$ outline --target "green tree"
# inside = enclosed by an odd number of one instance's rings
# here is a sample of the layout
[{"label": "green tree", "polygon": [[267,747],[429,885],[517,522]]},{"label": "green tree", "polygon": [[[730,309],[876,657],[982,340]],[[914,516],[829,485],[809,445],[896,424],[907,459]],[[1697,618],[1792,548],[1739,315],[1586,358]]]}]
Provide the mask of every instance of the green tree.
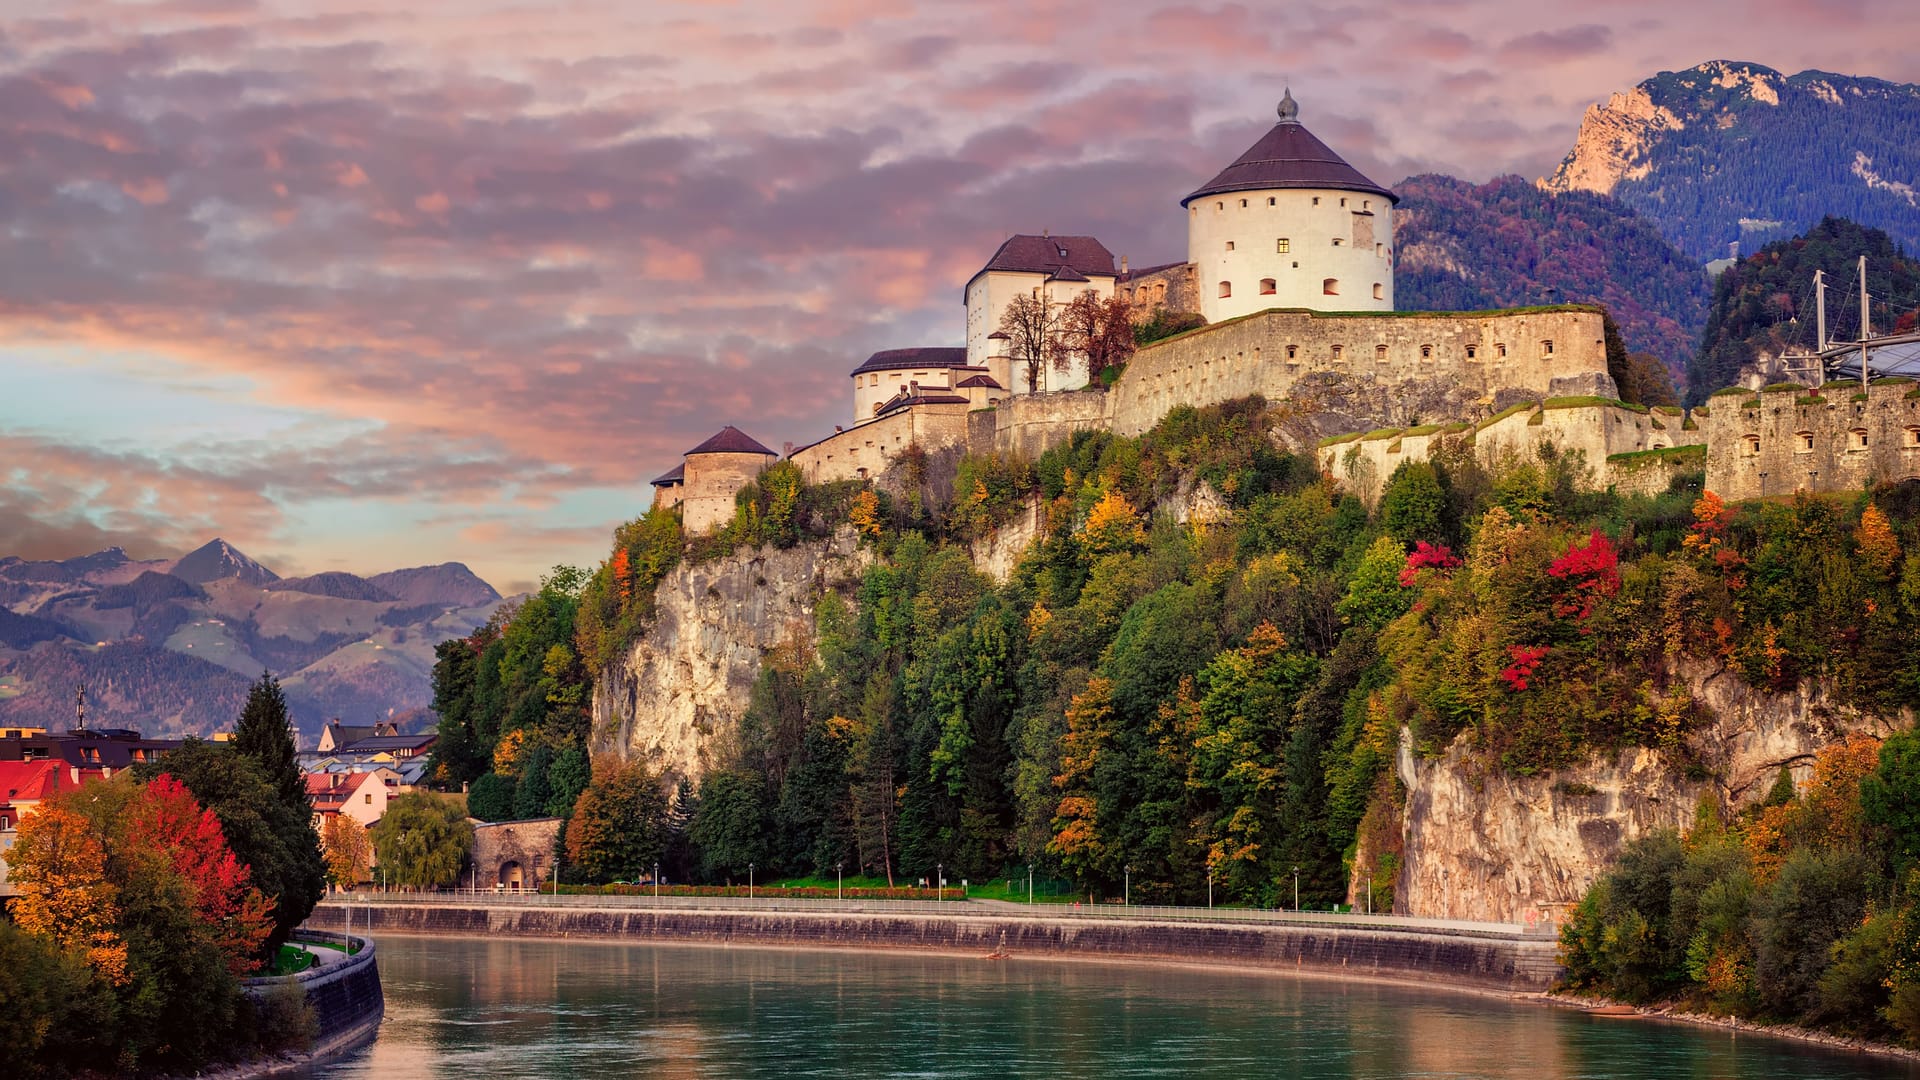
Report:
[{"label": "green tree", "polygon": [[387,884],[408,888],[432,888],[456,885],[470,853],[473,837],[472,827],[454,803],[440,796],[416,791],[393,800],[371,832],[380,876]]},{"label": "green tree", "polygon": [[1382,528],[1405,549],[1411,549],[1416,541],[1440,543],[1451,538],[1452,531],[1447,525],[1448,495],[1433,464],[1425,461],[1406,461],[1397,467],[1391,476],[1380,499],[1379,516]]},{"label": "green tree", "polygon": [[1336,606],[1338,613],[1350,624],[1370,630],[1378,630],[1405,612],[1410,604],[1409,591],[1399,584],[1399,575],[1406,562],[1405,550],[1393,536],[1381,536],[1368,547],[1353,575],[1345,595]]},{"label": "green tree", "polygon": [[770,824],[765,781],[759,773],[745,770],[723,770],[708,773],[701,781],[698,808],[688,831],[700,856],[704,873],[710,880],[745,880],[750,864],[764,868],[768,862],[767,838]]},{"label": "green tree", "polygon": [[531,748],[519,761],[519,776],[515,785],[512,807],[514,817],[521,819],[537,818],[544,815],[552,795],[552,787],[549,775],[554,759],[553,750],[543,742]]},{"label": "green tree", "polygon": [[111,1069],[119,1013],[110,986],[89,969],[82,954],[68,952],[46,938],[24,932],[10,922],[0,920],[0,1014],[7,1018],[8,1037],[0,1039],[0,1076],[27,1078],[61,1075],[71,1071]]},{"label": "green tree", "polygon": [[580,794],[591,781],[590,763],[586,751],[577,745],[567,745],[556,754],[548,770],[549,796],[544,809],[545,816],[564,816],[570,813]]},{"label": "green tree", "polygon": [[291,717],[279,683],[265,671],[251,689],[229,745],[231,750],[254,761],[280,808],[268,817],[279,842],[278,855],[286,860],[274,868],[271,883],[257,882],[275,901],[275,929],[267,948],[276,949],[310,914],[325,892],[326,868],[302,771],[298,762]]},{"label": "green tree", "polygon": [[1920,736],[1910,730],[1890,735],[1881,745],[1877,768],[1861,781],[1860,800],[1866,823],[1879,831],[1879,838],[1889,852],[1896,878],[1905,879],[1907,870],[1920,861]]},{"label": "green tree", "polygon": [[515,817],[516,785],[514,780],[496,773],[489,772],[481,776],[470,785],[467,794],[467,810],[470,816],[485,822],[509,821]]}]

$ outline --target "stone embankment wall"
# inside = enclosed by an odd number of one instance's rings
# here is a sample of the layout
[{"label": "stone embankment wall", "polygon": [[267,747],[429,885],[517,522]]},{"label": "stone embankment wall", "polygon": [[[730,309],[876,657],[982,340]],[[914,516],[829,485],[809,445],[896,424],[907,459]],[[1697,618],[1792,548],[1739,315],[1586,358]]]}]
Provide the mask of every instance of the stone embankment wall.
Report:
[{"label": "stone embankment wall", "polygon": [[[1315,916],[1286,924],[1114,917],[1078,918],[982,914],[705,910],[614,907],[460,904],[373,904],[351,908],[356,927],[379,933],[576,938],[739,945],[921,949],[1025,957],[1144,960],[1214,964],[1417,981],[1492,991],[1533,992],[1546,990],[1557,976],[1557,945],[1553,934],[1448,930],[1375,929]],[[344,925],[347,908],[324,903],[309,922],[327,926]]]},{"label": "stone embankment wall", "polygon": [[316,1021],[316,1039],[308,1058],[317,1058],[349,1048],[373,1034],[384,1014],[384,998],[373,942],[366,938],[314,928],[311,922],[296,933],[296,940],[345,942],[358,942],[359,950],[342,959],[290,976],[242,979],[243,992],[260,999],[290,982],[302,988]]},{"label": "stone embankment wall", "polygon": [[1459,744],[1437,759],[1419,759],[1403,740],[1396,769],[1407,791],[1403,825],[1404,854],[1396,889],[1396,910],[1422,917],[1526,922],[1552,919],[1579,899],[1629,842],[1656,830],[1688,828],[1702,796],[1733,812],[1761,800],[1784,764],[1802,785],[1810,779],[1814,754],[1851,733],[1864,732],[1880,737],[1913,724],[1913,716],[1869,716],[1839,704],[1822,683],[1804,683],[1793,693],[1758,692],[1731,671],[1694,663],[1679,670],[1695,699],[1713,712],[1715,722],[1687,737],[1688,748],[1707,776],[1695,781],[1668,756],[1642,747],[1595,758],[1576,768],[1524,778],[1479,761]]},{"label": "stone embankment wall", "polygon": [[1708,436],[1707,487],[1730,501],[1791,494],[1802,491],[1856,491],[1875,483],[1920,478],[1920,388],[1902,379],[1871,384],[1863,394],[1857,383],[1831,383],[1818,392],[1791,385],[1760,392],[1722,391],[1712,399],[1710,408],[1694,410]]},{"label": "stone embankment wall", "polygon": [[710,755],[730,745],[732,733],[746,707],[764,652],[798,634],[812,638],[814,605],[824,590],[848,587],[873,557],[846,527],[828,541],[803,543],[790,549],[748,549],[709,562],[680,564],[657,586],[655,618],[640,639],[595,681],[593,704],[593,751],[638,757],[660,772],[697,779],[707,770]]}]

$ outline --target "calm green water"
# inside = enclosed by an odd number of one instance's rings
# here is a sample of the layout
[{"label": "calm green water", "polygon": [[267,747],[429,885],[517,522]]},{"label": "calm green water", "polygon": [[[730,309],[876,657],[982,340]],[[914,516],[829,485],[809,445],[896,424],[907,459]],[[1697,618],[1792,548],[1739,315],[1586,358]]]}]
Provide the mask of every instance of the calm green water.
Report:
[{"label": "calm green water", "polygon": [[1920,1078],[1920,1070],[1869,1059],[1812,1051],[1783,1041],[1639,1021],[1603,1019],[1536,1005],[1410,988],[1110,964],[974,960],[879,952],[811,952],[534,941],[382,937],[378,942],[388,1013],[376,1042],[307,1075],[328,1078],[661,1077],[1104,1077],[1497,1078],[1609,1080],[1613,1078]]}]

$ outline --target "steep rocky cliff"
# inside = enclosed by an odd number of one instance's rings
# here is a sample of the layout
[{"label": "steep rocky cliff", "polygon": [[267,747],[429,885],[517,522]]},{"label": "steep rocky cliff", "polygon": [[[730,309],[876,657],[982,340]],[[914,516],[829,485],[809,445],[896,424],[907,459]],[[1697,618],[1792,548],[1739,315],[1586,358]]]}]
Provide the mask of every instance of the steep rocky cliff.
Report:
[{"label": "steep rocky cliff", "polygon": [[679,564],[658,586],[656,616],[645,634],[595,684],[593,708],[594,750],[644,759],[660,771],[697,780],[711,766],[716,750],[725,747],[744,712],[765,651],[797,635],[812,635],[814,604],[826,590],[847,587],[871,559],[848,528],[828,540],[787,549],[751,549],[709,562]]},{"label": "steep rocky cliff", "polygon": [[1647,749],[1628,750],[1544,777],[1514,777],[1477,763],[1462,743],[1437,760],[1419,760],[1403,742],[1396,769],[1406,791],[1403,862],[1396,886],[1396,908],[1413,915],[1532,922],[1558,916],[1580,897],[1629,841],[1654,830],[1688,826],[1703,793],[1734,810],[1763,798],[1782,764],[1795,768],[1798,781],[1805,781],[1815,752],[1851,732],[1883,735],[1912,723],[1912,717],[1871,717],[1837,705],[1826,687],[1809,683],[1792,694],[1762,694],[1729,672],[1694,665],[1683,671],[1697,699],[1711,709],[1716,721],[1687,740],[1699,768],[1687,769],[1672,757]]}]

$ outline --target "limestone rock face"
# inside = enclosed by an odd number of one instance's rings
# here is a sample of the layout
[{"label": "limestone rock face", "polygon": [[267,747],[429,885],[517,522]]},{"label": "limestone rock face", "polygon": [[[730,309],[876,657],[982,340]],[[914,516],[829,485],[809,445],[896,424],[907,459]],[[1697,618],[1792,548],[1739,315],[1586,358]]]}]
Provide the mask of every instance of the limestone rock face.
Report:
[{"label": "limestone rock face", "polygon": [[843,529],[830,540],[783,549],[748,549],[704,564],[681,563],[659,584],[655,620],[631,649],[596,680],[593,705],[594,752],[641,758],[657,770],[697,781],[713,764],[716,753],[731,745],[765,652],[797,635],[812,637],[814,606],[826,590],[847,587],[871,560],[868,550],[859,547],[851,529]]},{"label": "limestone rock face", "polygon": [[1683,670],[1696,698],[1712,710],[1717,721],[1690,737],[1688,744],[1709,775],[1694,780],[1669,757],[1648,749],[1631,749],[1547,776],[1515,777],[1471,761],[1459,743],[1437,760],[1419,760],[1403,740],[1396,769],[1408,792],[1403,824],[1404,859],[1396,886],[1396,907],[1413,915],[1522,922],[1559,921],[1630,841],[1661,828],[1687,828],[1703,793],[1734,811],[1763,799],[1782,764],[1794,769],[1798,784],[1809,779],[1813,755],[1842,737],[1859,731],[1882,737],[1913,722],[1911,717],[1869,717],[1835,703],[1826,687],[1806,683],[1794,694],[1756,692],[1732,672],[1691,665]]},{"label": "limestone rock face", "polygon": [[1046,524],[1044,504],[1035,496],[1025,501],[1012,519],[1002,525],[991,534],[969,544],[968,551],[976,569],[1003,585],[1010,577],[1013,570],[1034,540],[1042,534]]},{"label": "limestone rock face", "polygon": [[1655,103],[1644,84],[1628,92],[1612,94],[1605,105],[1594,104],[1587,109],[1573,148],[1552,176],[1541,180],[1541,186],[1553,192],[1585,191],[1609,195],[1622,179],[1642,179],[1652,170],[1648,153],[1659,132],[1682,129],[1683,121],[1672,111]]}]

